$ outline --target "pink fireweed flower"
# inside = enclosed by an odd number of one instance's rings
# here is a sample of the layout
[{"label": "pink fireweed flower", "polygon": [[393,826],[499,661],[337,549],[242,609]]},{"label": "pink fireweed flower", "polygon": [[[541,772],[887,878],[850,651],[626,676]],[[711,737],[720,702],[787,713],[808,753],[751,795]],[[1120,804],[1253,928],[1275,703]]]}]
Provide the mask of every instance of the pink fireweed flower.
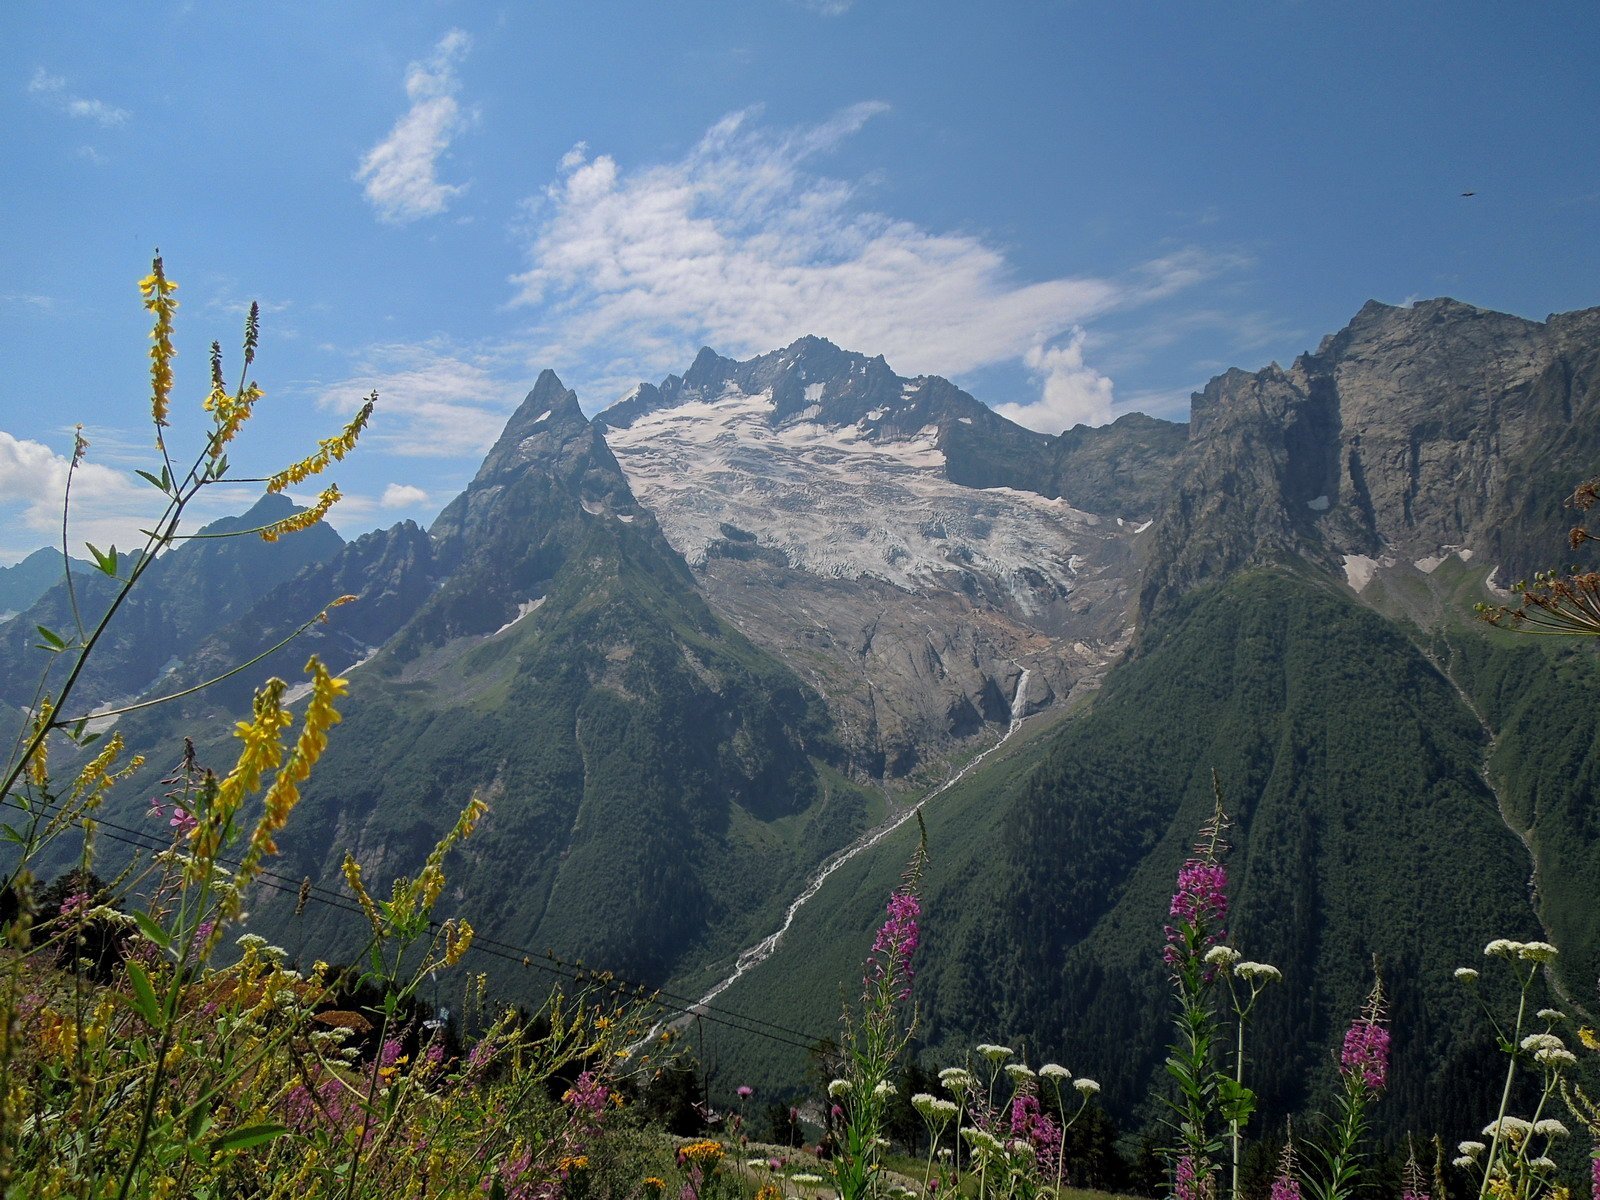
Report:
[{"label": "pink fireweed flower", "polygon": [[1278,1172],[1271,1185],[1270,1200],[1302,1200],[1300,1183],[1297,1177],[1297,1163],[1292,1136],[1286,1143],[1280,1160]]},{"label": "pink fireweed flower", "polygon": [[198,824],[198,818],[183,807],[175,805],[173,809],[173,814],[169,821],[169,826],[175,829],[182,834],[186,834],[193,830]]},{"label": "pink fireweed flower", "polygon": [[1166,927],[1167,945],[1162,955],[1169,965],[1175,965],[1188,954],[1187,935],[1192,932],[1200,932],[1200,951],[1221,941],[1227,935],[1222,926],[1228,911],[1226,867],[1212,859],[1190,858],[1178,872],[1176,891],[1170,904],[1169,915],[1179,920],[1180,925]]},{"label": "pink fireweed flower", "polygon": [[1345,1036],[1340,1058],[1340,1071],[1348,1080],[1359,1080],[1369,1091],[1378,1092],[1386,1087],[1390,1047],[1390,1032],[1377,1020],[1363,1016],[1352,1023]]},{"label": "pink fireweed flower", "polygon": [[609,1097],[609,1089],[595,1078],[593,1072],[585,1071],[578,1076],[573,1085],[564,1095],[563,1099],[576,1110],[597,1114],[603,1112]]},{"label": "pink fireweed flower", "polygon": [[1060,1143],[1060,1132],[1048,1115],[1043,1112],[1038,1098],[1030,1094],[1019,1094],[1013,1098],[1010,1114],[1010,1131],[1014,1137],[1025,1138],[1033,1147],[1040,1160],[1045,1161],[1053,1155]]},{"label": "pink fireweed flower", "polygon": [[1193,1157],[1185,1155],[1178,1161],[1175,1173],[1174,1194],[1175,1200],[1205,1200],[1205,1190],[1201,1181],[1197,1174]]},{"label": "pink fireweed flower", "polygon": [[59,906],[59,915],[65,919],[69,919],[88,909],[90,905],[90,895],[85,891],[79,891],[67,897]]},{"label": "pink fireweed flower", "polygon": [[869,982],[883,982],[891,970],[895,971],[896,980],[904,985],[897,997],[902,1000],[908,999],[914,972],[911,959],[919,943],[918,919],[920,915],[920,903],[916,895],[905,889],[892,893],[887,905],[887,919],[877,933],[871,952],[874,959],[873,977]]}]

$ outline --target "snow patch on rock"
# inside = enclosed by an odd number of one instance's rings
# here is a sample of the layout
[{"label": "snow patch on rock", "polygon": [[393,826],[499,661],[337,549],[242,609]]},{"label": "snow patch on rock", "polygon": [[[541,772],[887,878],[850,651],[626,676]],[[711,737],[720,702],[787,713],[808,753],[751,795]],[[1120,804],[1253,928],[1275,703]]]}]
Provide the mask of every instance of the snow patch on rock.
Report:
[{"label": "snow patch on rock", "polygon": [[[1118,531],[1066,502],[1008,488],[972,489],[948,481],[936,425],[930,423],[911,435],[874,438],[858,425],[834,426],[808,419],[807,413],[776,428],[771,391],[749,396],[731,387],[713,400],[696,400],[643,416],[626,429],[606,429],[607,440],[640,502],[654,513],[667,540],[695,567],[704,569],[727,524],[750,533],[756,546],[780,553],[790,567],[826,578],[877,578],[909,592],[963,589],[962,576],[976,576],[988,595],[1005,596],[1024,613],[1038,612],[1076,587],[1072,557],[1078,555],[1078,572],[1101,560],[1100,546],[1119,537]],[[886,415],[881,407],[866,414],[869,421]]]},{"label": "snow patch on rock", "polygon": [[1370,583],[1379,566],[1378,561],[1369,556],[1361,555],[1344,555],[1343,563],[1347,581],[1352,589],[1359,593]]}]

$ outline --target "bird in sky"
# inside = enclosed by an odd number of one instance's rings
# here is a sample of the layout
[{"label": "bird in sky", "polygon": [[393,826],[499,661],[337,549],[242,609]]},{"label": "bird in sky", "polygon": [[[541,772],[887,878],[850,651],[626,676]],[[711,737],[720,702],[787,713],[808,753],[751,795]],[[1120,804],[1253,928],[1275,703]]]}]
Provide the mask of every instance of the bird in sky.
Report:
[{"label": "bird in sky", "polygon": [[1476,195],[1476,191],[1465,191],[1461,193],[1461,197],[1471,197]]}]

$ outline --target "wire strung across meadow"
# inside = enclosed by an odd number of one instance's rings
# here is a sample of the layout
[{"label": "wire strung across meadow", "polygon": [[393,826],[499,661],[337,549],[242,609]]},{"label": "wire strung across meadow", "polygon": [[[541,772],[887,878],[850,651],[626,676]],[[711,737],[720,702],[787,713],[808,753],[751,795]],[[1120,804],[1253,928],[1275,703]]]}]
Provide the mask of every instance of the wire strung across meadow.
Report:
[{"label": "wire strung across meadow", "polygon": [[[570,962],[548,951],[542,953],[476,933],[468,951],[548,973],[572,982],[598,984],[619,998],[630,996],[647,1001],[668,1014],[698,1018],[796,1049],[809,1052],[828,1039],[731,1009],[699,1003],[687,997],[620,978],[613,972],[585,967],[581,961]],[[359,904],[341,892],[307,880],[297,880],[263,868],[255,881],[283,894],[305,895],[306,900],[348,915],[366,917]],[[155,854],[171,848],[171,844],[150,831],[131,828],[100,817],[78,817],[74,823],[92,822],[105,838]],[[237,868],[241,862],[218,855],[216,864]],[[443,923],[430,919],[429,935],[437,935]],[[64,804],[47,802],[40,807],[62,809]]]}]

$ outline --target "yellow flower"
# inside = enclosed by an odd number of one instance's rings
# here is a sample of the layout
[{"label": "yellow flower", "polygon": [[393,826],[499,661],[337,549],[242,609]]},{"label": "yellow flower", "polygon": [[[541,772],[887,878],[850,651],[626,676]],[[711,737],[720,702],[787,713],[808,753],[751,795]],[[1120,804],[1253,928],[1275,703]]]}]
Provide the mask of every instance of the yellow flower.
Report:
[{"label": "yellow flower", "polygon": [[139,282],[144,307],[157,317],[150,337],[154,343],[150,351],[152,390],[152,418],[158,429],[158,445],[160,436],[159,427],[167,424],[167,415],[173,379],[171,360],[177,354],[171,340],[173,329],[172,315],[179,303],[170,297],[178,286],[165,278],[162,258],[158,254],[152,262],[152,273]]},{"label": "yellow flower", "polygon": [[470,948],[474,935],[473,927],[464,919],[446,921],[444,928],[446,943],[444,965],[448,967],[456,965]]},{"label": "yellow flower", "polygon": [[308,528],[320,521],[341,497],[337,485],[331,485],[320,494],[317,503],[309,508],[261,529],[259,534],[263,541],[270,543],[277,541],[279,537]]},{"label": "yellow flower", "polygon": [[319,440],[317,452],[293,464],[269,478],[265,489],[270,493],[277,493],[322,471],[333,461],[340,461],[352,450],[371,415],[377,400],[377,394],[374,390],[368,397],[360,411],[337,437]]}]

